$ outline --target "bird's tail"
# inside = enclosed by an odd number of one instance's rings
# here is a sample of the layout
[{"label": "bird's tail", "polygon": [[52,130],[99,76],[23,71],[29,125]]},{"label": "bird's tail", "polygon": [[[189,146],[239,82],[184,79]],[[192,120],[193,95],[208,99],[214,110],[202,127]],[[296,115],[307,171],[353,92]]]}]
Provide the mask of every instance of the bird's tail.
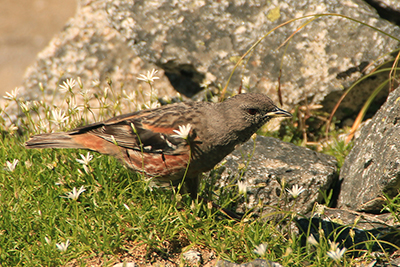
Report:
[{"label": "bird's tail", "polygon": [[72,136],[68,133],[64,133],[60,132],[62,133],[48,133],[36,135],[26,142],[25,146],[28,148],[84,148],[81,144],[77,143]]}]

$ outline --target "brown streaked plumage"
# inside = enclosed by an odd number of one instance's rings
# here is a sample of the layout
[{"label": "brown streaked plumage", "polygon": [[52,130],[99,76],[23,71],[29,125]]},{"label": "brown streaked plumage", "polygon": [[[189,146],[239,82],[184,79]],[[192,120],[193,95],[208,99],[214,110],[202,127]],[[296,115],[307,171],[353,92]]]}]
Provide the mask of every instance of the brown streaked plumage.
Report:
[{"label": "brown streaked plumage", "polygon": [[[260,94],[240,94],[221,103],[197,102],[190,102],[167,105],[154,109],[140,111],[115,117],[105,121],[95,123],[66,132],[42,134],[36,135],[26,142],[26,148],[76,148],[87,149],[113,156],[123,162],[130,168],[151,177],[162,184],[169,183],[176,185],[181,181],[187,168],[184,188],[184,192],[189,192],[193,198],[197,194],[199,178],[202,172],[209,171],[227,155],[233,151],[235,146],[246,141],[264,124],[273,117],[283,116],[287,118],[291,114],[276,107],[267,96]],[[179,126],[186,126],[191,124],[191,129],[187,139],[177,137],[174,130],[178,130]]]}]

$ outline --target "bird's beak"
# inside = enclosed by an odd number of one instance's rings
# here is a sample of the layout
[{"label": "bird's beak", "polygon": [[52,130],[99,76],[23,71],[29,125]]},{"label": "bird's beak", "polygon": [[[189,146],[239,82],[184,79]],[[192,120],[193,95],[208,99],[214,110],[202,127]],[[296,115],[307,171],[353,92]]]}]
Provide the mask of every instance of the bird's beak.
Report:
[{"label": "bird's beak", "polygon": [[269,118],[276,117],[292,117],[292,114],[282,109],[275,107],[275,109],[273,111],[269,112],[268,113],[263,116],[265,117],[271,117]]}]

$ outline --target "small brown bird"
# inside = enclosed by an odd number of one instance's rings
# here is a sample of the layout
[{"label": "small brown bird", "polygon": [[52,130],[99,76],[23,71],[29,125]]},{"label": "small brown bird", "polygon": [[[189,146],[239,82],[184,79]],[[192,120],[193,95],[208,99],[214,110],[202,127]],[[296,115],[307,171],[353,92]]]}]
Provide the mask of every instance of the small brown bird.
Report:
[{"label": "small brown bird", "polygon": [[235,146],[246,141],[263,125],[273,117],[290,117],[291,114],[275,106],[270,98],[262,94],[249,93],[237,95],[221,103],[197,102],[189,102],[172,104],[153,109],[145,110],[118,116],[102,122],[95,123],[66,132],[41,134],[33,136],[26,144],[26,148],[72,148],[87,149],[116,157],[130,168],[151,177],[162,186],[166,184],[176,186],[184,179],[182,192],[190,193],[191,197],[196,198],[200,179],[202,173],[210,170],[226,156],[234,150]]}]

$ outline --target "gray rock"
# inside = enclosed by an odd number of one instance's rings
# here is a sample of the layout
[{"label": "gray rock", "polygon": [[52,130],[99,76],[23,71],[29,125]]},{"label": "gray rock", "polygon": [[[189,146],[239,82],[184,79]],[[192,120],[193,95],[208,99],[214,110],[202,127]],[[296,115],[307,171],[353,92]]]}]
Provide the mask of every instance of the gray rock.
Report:
[{"label": "gray rock", "polygon": [[356,140],[353,148],[345,160],[340,173],[340,179],[342,183],[338,201],[338,207],[346,209],[371,212],[380,212],[385,202],[384,194],[393,197],[398,194],[400,186],[400,87],[391,93],[387,101],[369,123],[365,125],[361,131],[360,135]]},{"label": "gray rock", "polygon": [[321,239],[322,232],[325,239],[334,241],[348,248],[353,248],[361,250],[359,251],[370,249],[373,251],[389,251],[394,250],[394,246],[400,246],[400,240],[398,234],[400,227],[399,222],[390,214],[375,215],[345,210],[328,208],[326,206],[325,209],[321,214],[313,214],[309,216],[301,217],[296,220],[300,233],[304,233],[302,243],[304,245],[308,236],[313,235],[317,242]]},{"label": "gray rock", "polygon": [[256,259],[253,261],[248,263],[238,264],[234,263],[224,260],[219,260],[216,264],[215,266],[218,267],[284,267],[278,263],[270,261],[260,259]]},{"label": "gray rock", "polygon": [[[153,0],[134,2],[127,0],[108,0],[107,10],[110,22],[126,39],[129,46],[145,61],[152,62],[164,70],[175,89],[188,96],[196,94],[200,89],[199,83],[205,78],[212,82],[213,87],[220,83],[224,85],[238,59],[257,40],[278,25],[296,17],[319,13],[337,13],[357,19],[396,36],[400,33],[399,28],[384,20],[380,19],[375,10],[361,0],[320,1],[316,0],[296,1],[288,0],[271,2],[239,0],[235,1],[166,1],[162,2]],[[279,69],[283,60],[281,84],[284,102],[291,106],[300,102],[306,97],[315,102],[320,102],[332,93],[328,103],[335,103],[342,93],[342,89],[350,86],[354,81],[362,76],[361,72],[369,63],[385,53],[394,50],[398,42],[378,33],[367,27],[337,16],[329,16],[315,20],[293,37],[284,55],[285,49],[275,50],[306,20],[299,20],[277,30],[261,42],[245,65],[240,67],[230,84],[230,90],[235,91],[240,86],[241,74],[251,77],[251,86],[255,86],[257,91],[267,93],[277,102],[276,90],[278,83]],[[355,97],[347,97],[342,105],[346,112],[358,110],[380,79],[370,79],[357,89]],[[337,116],[345,116],[339,112]]]},{"label": "gray rock", "polygon": [[[105,80],[111,78],[115,89],[122,87],[127,90],[138,90],[137,75],[157,66],[160,70],[161,79],[157,81],[158,95],[174,96],[176,90],[189,97],[197,93],[204,78],[212,82],[212,88],[225,83],[230,74],[237,59],[257,40],[279,24],[298,17],[318,13],[337,13],[356,18],[395,36],[400,36],[399,28],[380,18],[372,8],[360,0],[348,0],[322,1],[316,0],[296,1],[288,0],[271,2],[243,0],[229,1],[181,1],[81,0],[76,16],[69,21],[62,32],[54,38],[46,49],[39,54],[36,63],[27,70],[24,85],[24,97],[29,100],[40,98],[39,81],[47,88],[47,97],[51,98],[59,83],[67,78],[80,76],[86,87],[90,87],[93,79]],[[361,72],[367,63],[394,49],[397,42],[369,28],[337,16],[327,16],[315,20],[293,37],[284,55],[285,48],[275,49],[306,21],[299,20],[278,29],[260,43],[246,64],[238,69],[230,84],[229,90],[234,91],[240,86],[241,74],[251,77],[250,84],[254,91],[264,92],[277,101],[276,91],[280,67],[283,59],[281,85],[284,101],[289,106],[299,103],[306,97],[316,103],[328,98],[327,103],[333,103],[340,96],[342,89],[347,87],[358,78],[362,76]],[[366,82],[355,97],[347,97],[342,107],[347,110],[357,110],[380,79],[371,80]]]},{"label": "gray rock", "polygon": [[[231,188],[237,194],[237,181],[244,181],[247,185],[247,197],[241,197],[238,202],[237,212],[243,213],[254,208],[253,212],[260,213],[260,205],[262,207],[260,216],[269,214],[276,211],[280,208],[297,212],[304,214],[311,211],[315,202],[322,200],[322,196],[321,192],[328,190],[336,177],[336,158],[313,151],[309,149],[284,142],[274,138],[258,136],[255,143],[252,139],[247,142],[241,147],[226,157],[226,161],[222,166],[220,171],[224,171],[221,177],[216,179],[217,183],[213,191],[223,195],[223,190]],[[295,201],[282,187],[283,182],[286,188],[290,189],[295,185],[303,187],[305,190]],[[255,145],[254,154],[252,154]]]},{"label": "gray rock", "polygon": [[[51,99],[63,98],[58,95],[58,85],[67,79],[80,77],[86,89],[97,90],[92,85],[92,80],[99,80],[102,84],[101,88],[105,88],[107,79],[111,79],[113,89],[119,91],[125,88],[129,93],[134,87],[137,91],[142,84],[145,93],[149,89],[148,85],[135,79],[141,74],[145,74],[147,70],[158,67],[142,60],[135,51],[128,44],[125,37],[113,28],[108,21],[108,15],[106,11],[106,1],[102,0],[89,1],[85,0],[80,0],[76,16],[70,19],[61,32],[53,38],[49,44],[38,56],[36,61],[26,72],[21,94],[25,100],[42,100],[42,94],[39,88],[39,82],[46,88],[45,97]],[[174,96],[176,93],[161,69],[158,74],[161,78],[155,87],[159,90],[154,94]]]},{"label": "gray rock", "polygon": [[186,261],[192,264],[197,266],[201,264],[202,259],[201,254],[199,251],[195,250],[191,250],[184,252],[182,255],[185,261]]}]

